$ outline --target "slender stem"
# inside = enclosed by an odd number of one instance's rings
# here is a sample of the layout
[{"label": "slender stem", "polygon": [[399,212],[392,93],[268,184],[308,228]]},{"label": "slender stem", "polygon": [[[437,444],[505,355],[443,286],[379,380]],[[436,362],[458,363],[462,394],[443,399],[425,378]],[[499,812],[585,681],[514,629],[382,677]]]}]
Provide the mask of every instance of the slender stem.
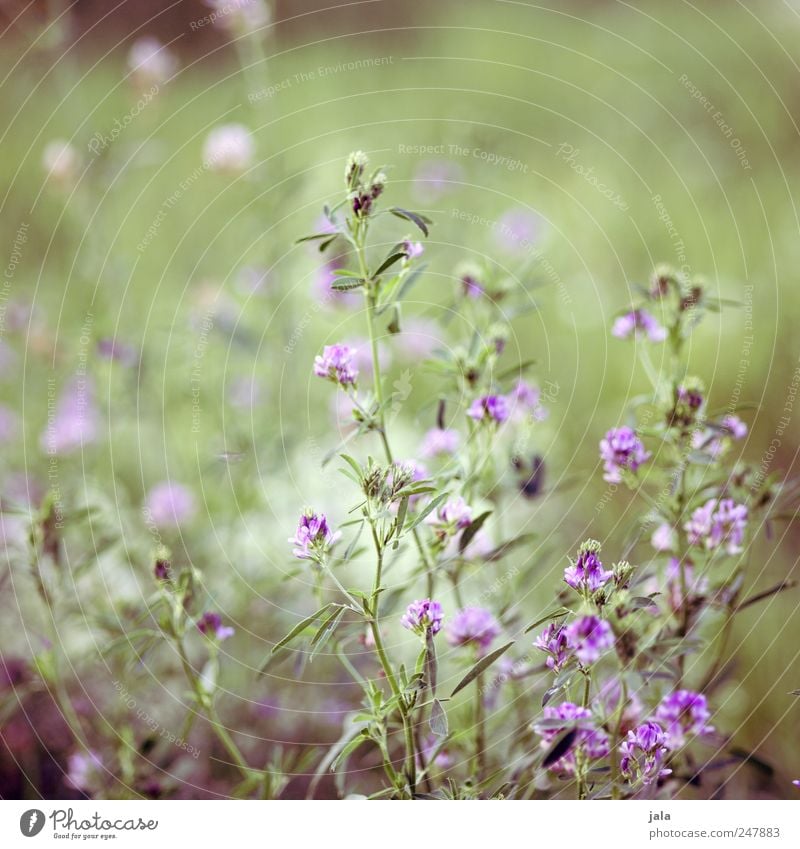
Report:
[{"label": "slender stem", "polygon": [[220,742],[229,754],[237,767],[243,774],[245,778],[251,777],[252,771],[241,752],[220,720],[216,710],[208,695],[203,690],[198,677],[195,671],[189,662],[183,637],[176,636],[174,640],[184,673],[197,698],[198,704],[204,712]]},{"label": "slender stem", "polygon": [[483,687],[483,675],[481,672],[476,678],[475,724],[476,728],[475,743],[474,773],[476,778],[477,784],[481,784],[484,778],[486,770],[485,756],[486,754],[486,727],[485,709]]}]

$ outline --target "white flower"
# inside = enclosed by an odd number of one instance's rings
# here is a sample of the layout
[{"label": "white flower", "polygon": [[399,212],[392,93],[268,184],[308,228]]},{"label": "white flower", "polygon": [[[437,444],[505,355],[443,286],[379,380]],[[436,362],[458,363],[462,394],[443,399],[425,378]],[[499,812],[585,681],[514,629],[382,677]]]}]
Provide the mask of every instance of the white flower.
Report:
[{"label": "white flower", "polygon": [[218,172],[234,174],[240,174],[249,168],[253,161],[255,153],[255,147],[252,135],[247,128],[239,124],[229,124],[216,127],[207,136],[203,150],[203,159],[206,167]]},{"label": "white flower", "polygon": [[165,82],[176,71],[178,63],[173,53],[155,37],[147,36],[135,40],[128,53],[127,63],[136,81],[142,86],[151,85],[157,85]]},{"label": "white flower", "polygon": [[77,177],[81,162],[77,150],[67,141],[59,139],[47,144],[43,152],[42,164],[50,179],[61,184],[68,184],[74,182]]}]

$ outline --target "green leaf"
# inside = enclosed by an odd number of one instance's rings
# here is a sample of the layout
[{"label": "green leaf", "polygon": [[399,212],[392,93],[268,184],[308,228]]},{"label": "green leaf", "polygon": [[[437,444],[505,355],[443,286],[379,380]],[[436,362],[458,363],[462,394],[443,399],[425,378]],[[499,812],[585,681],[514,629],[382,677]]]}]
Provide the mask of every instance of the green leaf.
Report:
[{"label": "green leaf", "polygon": [[364,279],[352,277],[339,277],[331,283],[331,288],[337,291],[347,291],[356,289],[362,287],[365,283]]},{"label": "green leaf", "polygon": [[461,680],[450,695],[454,696],[468,685],[506,652],[514,644],[513,640],[482,658],[477,662]]},{"label": "green leaf", "polygon": [[398,207],[394,207],[389,210],[393,215],[409,221],[413,223],[423,232],[425,236],[429,236],[429,232],[427,224],[429,220],[418,214]]},{"label": "green leaf", "polygon": [[434,699],[431,708],[431,712],[429,721],[430,729],[434,736],[442,738],[447,737],[449,732],[448,722],[446,713],[441,703],[438,699]]},{"label": "green leaf", "polygon": [[390,254],[372,274],[371,277],[374,278],[381,274],[397,262],[407,257],[406,252],[402,251],[396,253]]},{"label": "green leaf", "polygon": [[298,238],[295,240],[295,244],[299,244],[311,241],[322,240],[331,239],[329,238],[334,237],[339,234],[323,233],[317,233]]},{"label": "green leaf", "polygon": [[468,525],[461,534],[459,539],[458,548],[459,553],[462,554],[488,518],[492,513],[491,509],[481,514]]},{"label": "green leaf", "polygon": [[443,493],[435,498],[418,513],[409,527],[409,532],[415,528],[448,497],[447,493]]},{"label": "green leaf", "polygon": [[341,619],[344,614],[346,608],[342,607],[336,610],[325,619],[312,639],[310,645],[312,649],[309,659],[310,662],[316,654],[322,649],[332,636]]},{"label": "green leaf", "polygon": [[335,603],[329,603],[324,606],[300,622],[285,636],[277,643],[273,647],[270,653],[270,656],[274,655],[288,644],[319,619],[333,606],[341,607],[341,605],[335,605]]},{"label": "green leaf", "polygon": [[557,618],[567,615],[571,612],[568,608],[561,606],[563,607],[556,608],[550,611],[526,627],[524,631],[526,634],[548,621]]}]

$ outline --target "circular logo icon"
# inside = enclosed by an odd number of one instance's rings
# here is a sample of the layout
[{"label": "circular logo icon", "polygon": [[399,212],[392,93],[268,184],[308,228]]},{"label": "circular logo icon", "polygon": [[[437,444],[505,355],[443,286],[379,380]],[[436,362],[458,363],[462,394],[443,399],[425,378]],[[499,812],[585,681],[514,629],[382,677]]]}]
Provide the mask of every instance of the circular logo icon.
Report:
[{"label": "circular logo icon", "polygon": [[22,834],[28,837],[32,837],[38,835],[44,827],[45,821],[45,815],[41,810],[35,809],[30,809],[22,814],[20,821],[20,829]]}]

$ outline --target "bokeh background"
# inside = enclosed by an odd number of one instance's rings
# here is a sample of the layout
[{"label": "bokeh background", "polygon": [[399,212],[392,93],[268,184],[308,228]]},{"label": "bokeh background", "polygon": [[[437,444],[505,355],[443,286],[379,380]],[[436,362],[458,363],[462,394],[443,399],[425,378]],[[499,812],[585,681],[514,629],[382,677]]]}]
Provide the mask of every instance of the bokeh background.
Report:
[{"label": "bokeh background", "polygon": [[[436,2],[277,3],[269,20],[247,35],[209,21],[210,7],[199,2],[3,3],[0,7],[2,281],[0,285],[0,494],[2,501],[0,600],[0,793],[3,797],[76,795],[66,778],[73,743],[36,666],[57,661],[71,700],[104,753],[104,795],[225,796],[225,776],[201,721],[191,730],[200,758],[169,750],[139,759],[145,730],[114,682],[177,736],[185,713],[185,690],[170,652],[124,641],[152,588],[152,556],[159,543],[203,572],[211,601],[237,629],[225,646],[222,713],[260,760],[337,739],[344,716],[358,701],[335,662],[322,656],[300,674],[290,664],[260,678],[255,672],[274,641],[314,606],[308,577],[291,562],[286,542],[304,503],[320,505],[341,522],[348,508],[339,475],[320,464],[343,430],[328,389],[309,375],[312,358],[324,343],[365,336],[359,309],[323,298],[328,273],[318,254],[293,240],[314,230],[322,204],[339,192],[344,159],[355,148],[386,164],[394,200],[435,220],[427,248],[430,267],[407,310],[407,332],[383,341],[391,378],[409,383],[397,438],[410,458],[435,417],[435,379],[416,360],[450,302],[459,261],[491,258],[537,308],[515,320],[509,360],[535,358],[549,413],[530,446],[546,460],[546,490],[535,500],[516,499],[502,518],[507,528],[537,533],[537,541],[494,573],[471,575],[475,598],[492,591],[513,598],[522,619],[534,618],[552,595],[568,551],[589,534],[617,552],[627,543],[637,510],[622,491],[606,502],[596,443],[646,384],[629,347],[609,338],[610,321],[659,261],[705,276],[712,290],[741,304],[709,317],[692,340],[692,366],[705,380],[715,409],[737,400],[750,405],[744,456],[768,471],[791,477],[797,454],[798,232],[800,8],[794,2]],[[736,745],[756,755],[717,791],[731,797],[790,796],[800,771],[795,690],[800,686],[797,595],[788,591],[750,608],[736,620],[715,724],[736,730]],[[23,505],[39,505],[49,490],[66,513],[51,574],[58,615],[45,614],[32,577]],[[790,520],[762,528],[748,553],[753,591],[796,575],[798,537]],[[206,138],[215,127],[235,123],[250,129],[253,155],[235,174],[203,167]],[[129,49],[142,36],[157,37],[176,60],[143,107],[141,76],[131,72]],[[49,455],[41,434],[66,417],[76,385],[96,416],[81,445]],[[184,485],[190,500],[180,525],[154,528],[141,513],[149,491],[162,480]],[[51,142],[68,141],[75,155],[54,172]],[[390,645],[401,653],[410,636],[392,625]],[[304,795],[308,777],[290,779],[285,795]]]}]

